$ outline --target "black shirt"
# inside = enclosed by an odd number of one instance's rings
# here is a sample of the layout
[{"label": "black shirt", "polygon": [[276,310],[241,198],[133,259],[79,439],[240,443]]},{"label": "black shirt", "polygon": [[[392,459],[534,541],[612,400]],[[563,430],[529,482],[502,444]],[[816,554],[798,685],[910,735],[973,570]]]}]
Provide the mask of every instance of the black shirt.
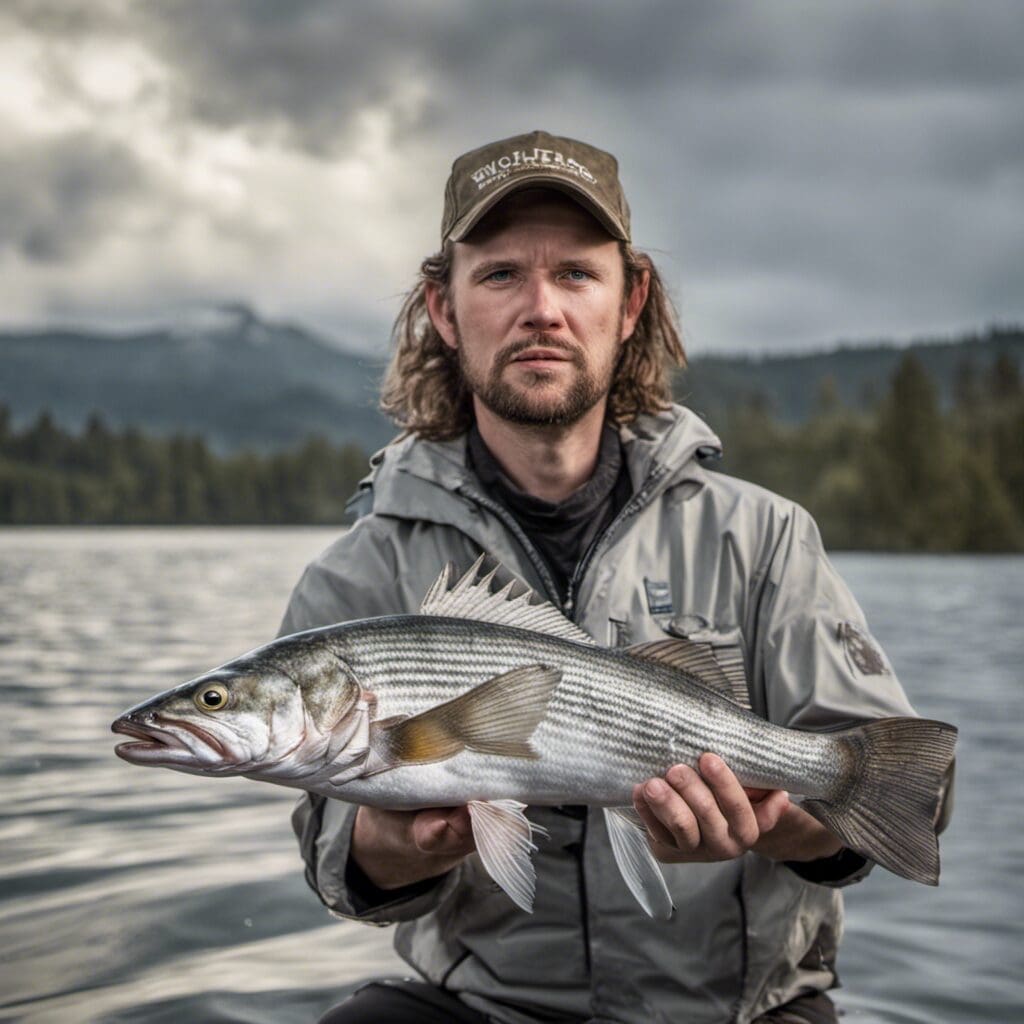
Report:
[{"label": "black shirt", "polygon": [[475,424],[469,432],[467,447],[469,465],[480,480],[488,494],[507,509],[530,539],[548,567],[562,600],[566,599],[569,583],[578,564],[628,501],[633,491],[618,432],[607,423],[603,429],[597,462],[591,478],[562,502],[550,502],[522,491],[508,478],[486,445]]}]

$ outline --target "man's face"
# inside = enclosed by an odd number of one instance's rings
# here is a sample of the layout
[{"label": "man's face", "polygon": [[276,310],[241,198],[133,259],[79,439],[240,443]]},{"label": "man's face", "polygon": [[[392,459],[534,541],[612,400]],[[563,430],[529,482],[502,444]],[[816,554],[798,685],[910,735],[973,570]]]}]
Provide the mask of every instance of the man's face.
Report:
[{"label": "man's face", "polygon": [[446,343],[458,351],[461,369],[476,402],[508,422],[535,425],[570,425],[607,399],[622,341],[631,334],[646,294],[624,296],[624,270],[619,246],[583,208],[554,191],[521,192],[495,209],[465,242],[456,242],[447,301],[428,288],[428,303],[433,321]]}]

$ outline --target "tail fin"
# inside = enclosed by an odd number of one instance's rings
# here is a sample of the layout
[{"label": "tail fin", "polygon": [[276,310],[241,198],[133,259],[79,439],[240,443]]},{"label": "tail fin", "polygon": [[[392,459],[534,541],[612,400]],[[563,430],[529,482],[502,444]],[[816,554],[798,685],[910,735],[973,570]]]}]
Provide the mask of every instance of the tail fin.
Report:
[{"label": "tail fin", "polygon": [[843,840],[847,846],[900,876],[931,885],[938,885],[939,855],[936,828],[944,786],[953,756],[958,729],[945,723],[923,719],[893,718],[880,720],[836,734],[853,761],[848,786],[835,801],[805,800],[801,806]]}]

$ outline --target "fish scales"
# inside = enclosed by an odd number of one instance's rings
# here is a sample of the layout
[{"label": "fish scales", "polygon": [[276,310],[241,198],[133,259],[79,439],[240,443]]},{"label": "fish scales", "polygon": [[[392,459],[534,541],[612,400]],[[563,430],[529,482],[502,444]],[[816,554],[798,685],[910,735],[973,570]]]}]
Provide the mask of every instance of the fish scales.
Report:
[{"label": "fish scales", "polygon": [[550,605],[529,603],[528,596],[488,590],[493,574],[478,580],[479,562],[453,586],[447,569],[426,595],[421,613],[348,622],[280,639],[124,712],[112,728],[133,738],[116,749],[125,760],[199,774],[240,775],[392,810],[467,804],[482,865],[520,908],[532,909],[535,878],[526,803],[602,806],[614,856],[629,889],[650,915],[670,917],[673,903],[641,826],[621,809],[630,807],[633,786],[682,762],[694,766],[706,750],[720,754],[744,785],[788,790],[807,798],[802,806],[853,849],[905,877],[936,885],[940,868],[935,825],[950,772],[957,729],[944,723],[912,719],[880,719],[832,735],[795,730],[766,722],[733,702],[733,680],[703,646],[680,638],[626,649],[602,649]]},{"label": "fish scales", "polygon": [[430,798],[445,804],[465,802],[486,791],[499,798],[515,796],[532,803],[597,802],[609,807],[630,804],[633,784],[710,749],[722,755],[747,784],[787,788],[796,785],[813,795],[826,792],[841,778],[842,761],[829,756],[828,738],[780,729],[735,706],[678,670],[612,650],[605,650],[508,626],[485,625],[454,619],[397,616],[360,626],[350,623],[336,654],[377,698],[379,716],[416,715],[437,702],[452,699],[478,683],[526,664],[550,665],[561,670],[563,676],[531,741],[542,757],[537,762],[463,752],[441,764],[400,767],[386,774],[350,783],[353,795],[362,802],[395,804],[395,789],[408,790],[409,807]]},{"label": "fish scales", "polygon": [[[369,685],[374,687],[373,676],[378,671],[385,671],[394,680],[387,687],[387,697],[381,705],[382,717],[394,713],[411,714],[423,709],[442,695],[447,698],[494,672],[530,658],[553,660],[550,648],[525,646],[514,660],[482,660],[479,652],[474,653],[467,671],[458,671],[464,666],[456,666],[449,647],[442,643],[433,651],[425,647],[421,636],[420,641],[413,651],[396,658],[396,662],[407,666],[413,671],[413,678],[406,682],[392,674],[396,663],[387,658],[382,663],[371,657],[364,665]],[[620,752],[632,754],[637,750],[637,740],[647,756],[666,751],[663,743],[644,744],[641,737],[624,733],[603,734],[602,748],[604,755],[613,757]],[[552,706],[553,718],[567,706],[579,710],[578,696],[590,695],[592,683],[588,678],[580,685],[573,685],[572,673],[567,673]],[[625,701],[611,699],[606,707],[587,705],[590,720],[600,729],[619,723],[627,706]],[[700,746],[700,729],[690,730],[684,719],[680,724],[680,736],[685,740],[690,732],[691,746]],[[424,680],[445,678],[453,682],[451,687],[425,686]],[[580,738],[574,745],[583,750],[592,749],[590,738]],[[775,751],[775,743],[754,747],[755,757],[764,750]],[[671,695],[674,703],[677,696],[674,691]],[[455,650],[464,649],[456,643]],[[574,721],[580,721],[576,713]]]}]

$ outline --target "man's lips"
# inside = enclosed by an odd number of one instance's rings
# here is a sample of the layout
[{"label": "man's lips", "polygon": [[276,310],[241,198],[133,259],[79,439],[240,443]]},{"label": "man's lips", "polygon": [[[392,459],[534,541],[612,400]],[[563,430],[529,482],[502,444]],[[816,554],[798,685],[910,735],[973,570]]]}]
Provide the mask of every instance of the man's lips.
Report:
[{"label": "man's lips", "polygon": [[538,347],[524,350],[513,357],[512,362],[527,362],[572,361],[572,355],[564,350]]}]

